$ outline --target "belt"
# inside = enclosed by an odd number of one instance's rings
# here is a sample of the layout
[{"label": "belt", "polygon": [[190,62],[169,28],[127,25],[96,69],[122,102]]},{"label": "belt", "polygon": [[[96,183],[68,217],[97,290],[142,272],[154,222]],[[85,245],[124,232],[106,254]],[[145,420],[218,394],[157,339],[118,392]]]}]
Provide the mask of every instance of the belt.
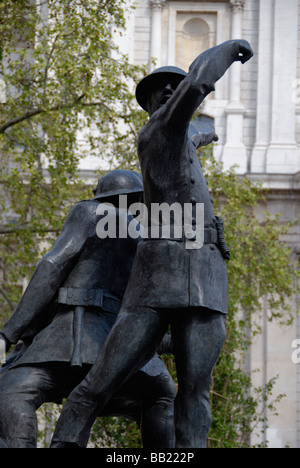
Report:
[{"label": "belt", "polygon": [[[204,228],[204,244],[218,244],[219,240],[218,239],[218,234],[217,230],[211,227],[207,227],[209,228]],[[180,238],[174,237],[167,237],[169,238],[164,237],[150,238],[152,237],[142,239],[148,242],[148,240],[152,241],[159,240],[167,240],[180,242],[184,242],[187,240],[192,241],[196,240],[196,235],[193,239],[189,239],[183,234],[184,235]]]},{"label": "belt", "polygon": [[210,227],[204,229],[204,243],[207,244],[218,244],[218,234],[216,229]]},{"label": "belt", "polygon": [[68,288],[61,287],[59,291],[57,302],[60,304],[71,305],[74,307],[73,329],[73,339],[74,343],[71,361],[71,366],[82,366],[82,339],[84,320],[85,307],[92,306],[101,308],[106,311],[118,314],[121,304],[121,300],[106,290],[100,289]]},{"label": "belt", "polygon": [[118,313],[121,305],[121,300],[117,297],[112,294],[107,290],[99,289],[86,289],[82,288],[62,287],[59,291],[57,302],[61,304],[76,306],[89,307],[98,307],[113,313]]}]

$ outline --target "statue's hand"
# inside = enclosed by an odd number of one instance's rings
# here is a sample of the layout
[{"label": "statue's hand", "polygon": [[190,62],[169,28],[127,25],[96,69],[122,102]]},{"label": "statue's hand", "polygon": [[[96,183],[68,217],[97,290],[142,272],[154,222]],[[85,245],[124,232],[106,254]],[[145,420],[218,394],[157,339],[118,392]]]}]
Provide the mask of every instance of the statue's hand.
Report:
[{"label": "statue's hand", "polygon": [[201,137],[198,146],[206,146],[212,143],[212,142],[216,142],[220,139],[219,138],[214,132],[212,132],[205,134],[201,135]]},{"label": "statue's hand", "polygon": [[236,42],[235,40],[237,47],[237,57],[236,61],[241,61],[243,64],[250,60],[251,58],[254,54],[252,49],[250,45],[247,41],[243,40],[237,40]]}]

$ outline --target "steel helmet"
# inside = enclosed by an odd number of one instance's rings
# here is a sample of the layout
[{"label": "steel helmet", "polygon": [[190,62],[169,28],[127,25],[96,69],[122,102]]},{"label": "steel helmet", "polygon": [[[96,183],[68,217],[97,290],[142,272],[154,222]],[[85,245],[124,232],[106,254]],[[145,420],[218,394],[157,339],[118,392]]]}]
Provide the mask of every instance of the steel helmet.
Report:
[{"label": "steel helmet", "polygon": [[136,91],[136,98],[141,107],[148,112],[147,104],[148,96],[157,86],[166,85],[171,82],[177,85],[188,75],[184,70],[174,66],[165,66],[159,68],[155,70],[140,81],[137,86]]},{"label": "steel helmet", "polygon": [[101,178],[99,180],[97,186],[93,191],[94,195],[94,199],[102,199],[118,195],[128,194],[135,193],[143,194],[143,182],[141,174],[135,171],[130,170],[116,169],[106,174]]}]

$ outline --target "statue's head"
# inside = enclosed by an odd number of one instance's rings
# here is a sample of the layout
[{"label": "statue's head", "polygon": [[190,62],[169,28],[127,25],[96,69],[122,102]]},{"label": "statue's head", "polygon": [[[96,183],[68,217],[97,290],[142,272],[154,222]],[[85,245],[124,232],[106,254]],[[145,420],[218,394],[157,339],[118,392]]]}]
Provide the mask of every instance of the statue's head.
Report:
[{"label": "statue's head", "polygon": [[157,69],[141,80],[136,89],[136,98],[141,107],[151,115],[160,107],[163,106],[172,95],[179,84],[187,75],[185,71],[177,67],[171,66],[165,66]]},{"label": "statue's head", "polygon": [[117,200],[120,195],[128,195],[131,202],[132,202],[141,198],[144,190],[142,176],[138,172],[130,170],[117,169],[109,172],[99,179],[97,186],[93,191],[95,200],[103,201],[103,202],[107,201],[116,204]]}]

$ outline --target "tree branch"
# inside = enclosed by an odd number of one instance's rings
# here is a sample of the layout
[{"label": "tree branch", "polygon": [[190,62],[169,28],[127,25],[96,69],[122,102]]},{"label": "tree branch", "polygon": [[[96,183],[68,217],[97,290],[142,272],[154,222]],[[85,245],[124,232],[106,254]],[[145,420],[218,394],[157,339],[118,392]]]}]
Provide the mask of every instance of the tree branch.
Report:
[{"label": "tree branch", "polygon": [[49,55],[46,62],[44,73],[44,92],[46,88],[47,76],[48,78],[48,73],[50,62],[50,61],[52,58],[55,48],[56,42],[59,36],[59,34],[57,34],[54,39],[53,42]]},{"label": "tree branch", "polygon": [[0,235],[4,235],[14,233],[20,232],[24,230],[34,233],[41,233],[39,232],[46,233],[54,233],[62,231],[60,230],[62,229],[47,228],[43,228],[39,229],[28,227],[30,226],[22,225],[17,225],[19,226],[11,227],[5,227],[1,226],[0,229]]},{"label": "tree branch", "polygon": [[19,123],[43,112],[44,112],[43,109],[34,109],[36,110],[29,111],[24,114],[18,118],[10,120],[1,126],[0,127],[0,133],[4,133],[7,129]]},{"label": "tree branch", "polygon": [[11,301],[6,293],[0,285],[0,293],[4,298],[10,307],[12,311],[16,308],[15,307],[13,303]]},{"label": "tree branch", "polygon": [[36,115],[46,112],[51,112],[56,111],[62,109],[66,109],[71,108],[77,104],[82,100],[85,95],[83,94],[77,98],[72,103],[64,105],[62,104],[58,104],[58,105],[48,109],[42,109],[40,108],[33,110],[27,112],[21,116],[15,119],[13,119],[0,126],[0,133],[5,133],[6,130],[11,127],[25,120],[27,120],[35,116]]}]

